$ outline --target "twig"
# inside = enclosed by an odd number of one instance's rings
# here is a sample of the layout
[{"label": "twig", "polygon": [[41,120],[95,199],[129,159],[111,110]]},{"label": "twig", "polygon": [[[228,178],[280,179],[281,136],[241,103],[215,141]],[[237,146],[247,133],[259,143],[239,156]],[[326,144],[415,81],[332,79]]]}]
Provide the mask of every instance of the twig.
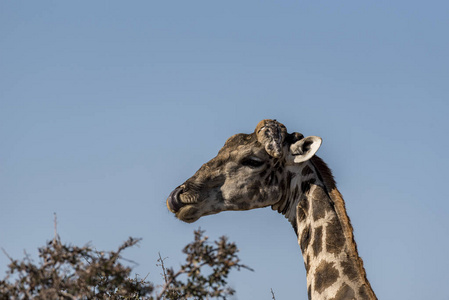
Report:
[{"label": "twig", "polygon": [[272,289],[273,288],[270,288],[272,296],[272,299],[275,300],[276,300],[275,295]]},{"label": "twig", "polygon": [[156,265],[159,266],[161,266],[163,273],[163,275],[162,273],[165,282],[167,285],[168,280],[167,278],[166,269],[164,265],[164,260],[167,258],[162,259],[161,254],[160,256],[160,252],[158,252],[159,258],[157,261],[158,261],[161,263]]},{"label": "twig", "polygon": [[158,295],[156,296],[156,300],[161,300],[166,291],[170,289],[170,286],[175,279],[182,274],[186,272],[182,269],[178,271],[178,272],[171,276],[171,277],[162,288],[162,289]]},{"label": "twig", "polygon": [[12,263],[13,261],[13,260],[8,254],[4,248],[2,247],[1,249],[2,251],[7,257]]},{"label": "twig", "polygon": [[127,259],[123,257],[119,256],[118,258],[121,260],[131,263],[137,266],[139,265],[138,263],[130,259]]},{"label": "twig", "polygon": [[56,246],[56,244],[59,240],[59,237],[57,231],[57,215],[54,211],[54,237],[53,242]]}]

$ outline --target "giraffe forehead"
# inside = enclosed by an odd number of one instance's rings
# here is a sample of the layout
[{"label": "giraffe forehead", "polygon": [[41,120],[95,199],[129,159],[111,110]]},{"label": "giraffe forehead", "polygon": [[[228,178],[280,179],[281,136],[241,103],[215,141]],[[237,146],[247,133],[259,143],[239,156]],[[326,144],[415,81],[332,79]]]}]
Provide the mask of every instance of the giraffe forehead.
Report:
[{"label": "giraffe forehead", "polygon": [[219,151],[218,155],[216,156],[215,160],[220,161],[235,160],[244,156],[253,155],[257,156],[261,158],[265,158],[269,157],[261,143],[257,141],[257,136],[253,133],[251,134],[237,134],[231,137],[227,140],[225,144]]},{"label": "giraffe forehead", "polygon": [[236,134],[227,139],[227,140],[225,143],[224,147],[231,147],[241,145],[248,144],[252,143],[258,139],[254,133],[250,134],[238,133],[240,134]]},{"label": "giraffe forehead", "polygon": [[255,134],[254,133],[252,134],[238,134],[234,135],[229,138],[228,138],[223,147],[222,147],[219,152],[219,156],[221,154],[227,155],[225,154],[230,154],[236,151],[240,151],[240,152],[251,149],[255,149],[260,148],[262,149],[262,145],[258,142]]}]

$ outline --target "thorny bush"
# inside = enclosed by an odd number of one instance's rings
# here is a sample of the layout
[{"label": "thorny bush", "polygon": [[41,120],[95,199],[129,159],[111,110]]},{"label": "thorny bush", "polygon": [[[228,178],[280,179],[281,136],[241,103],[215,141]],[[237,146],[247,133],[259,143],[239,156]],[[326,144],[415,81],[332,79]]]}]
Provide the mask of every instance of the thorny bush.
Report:
[{"label": "thorny bush", "polygon": [[160,255],[158,261],[163,272],[164,282],[157,286],[145,279],[131,278],[131,268],[123,264],[122,252],[126,249],[136,245],[141,239],[130,238],[115,251],[98,251],[90,245],[81,247],[63,244],[56,233],[55,238],[39,249],[39,263],[35,264],[33,260],[27,255],[20,261],[8,257],[10,261],[6,275],[0,282],[0,299],[135,299],[149,299],[154,300],[171,299],[207,299],[211,298],[224,299],[229,295],[233,295],[235,291],[226,285],[229,272],[233,269],[251,269],[241,263],[237,255],[238,250],[235,244],[228,241],[226,237],[222,237],[213,243],[210,243],[202,230],[196,230],[194,234],[194,241],[188,244],[183,250],[186,255],[186,262],[176,271],[172,268],[166,268]]}]

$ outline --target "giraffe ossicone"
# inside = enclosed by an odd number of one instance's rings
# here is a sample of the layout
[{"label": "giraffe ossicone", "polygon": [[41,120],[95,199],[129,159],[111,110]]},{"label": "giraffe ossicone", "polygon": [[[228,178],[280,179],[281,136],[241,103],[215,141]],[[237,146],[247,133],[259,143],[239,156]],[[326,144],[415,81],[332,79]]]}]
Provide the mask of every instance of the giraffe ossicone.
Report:
[{"label": "giraffe ossicone", "polygon": [[315,154],[321,145],[321,138],[315,136],[305,137],[298,132],[288,133],[284,125],[275,120],[261,120],[252,134],[237,134],[229,138],[219,151],[218,155],[205,164],[190,178],[171,193],[167,200],[167,207],[179,219],[189,223],[194,222],[203,216],[231,210],[246,210],[270,206],[287,218],[294,228],[302,253],[307,274],[307,286],[309,299],[377,299],[367,279],[362,260],[358,254],[351,224],[346,212],[344,201],[337,188],[331,172],[325,163]]}]

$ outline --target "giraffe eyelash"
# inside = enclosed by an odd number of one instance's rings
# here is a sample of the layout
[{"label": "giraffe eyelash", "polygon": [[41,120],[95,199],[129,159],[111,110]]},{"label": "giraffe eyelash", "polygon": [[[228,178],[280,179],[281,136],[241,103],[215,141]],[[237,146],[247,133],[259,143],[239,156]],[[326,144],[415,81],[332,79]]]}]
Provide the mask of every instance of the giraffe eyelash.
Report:
[{"label": "giraffe eyelash", "polygon": [[260,158],[251,157],[247,157],[242,160],[241,163],[243,166],[247,166],[251,168],[256,168],[261,167],[264,163],[265,162],[259,159]]}]

